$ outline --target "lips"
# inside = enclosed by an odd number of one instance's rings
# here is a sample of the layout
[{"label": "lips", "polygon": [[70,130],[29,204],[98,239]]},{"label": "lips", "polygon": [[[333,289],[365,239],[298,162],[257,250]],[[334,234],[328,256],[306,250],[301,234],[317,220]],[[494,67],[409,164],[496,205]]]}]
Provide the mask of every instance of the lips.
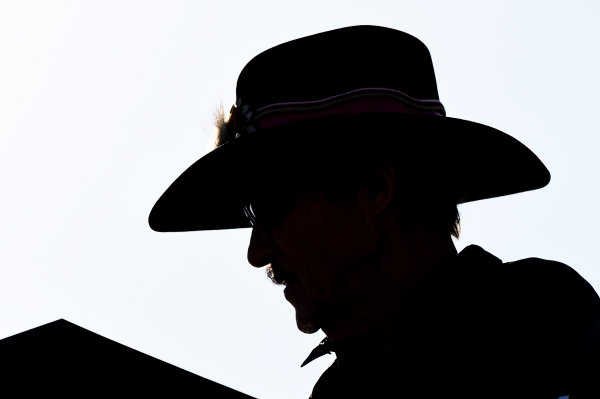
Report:
[{"label": "lips", "polygon": [[298,306],[304,296],[300,294],[302,294],[302,288],[298,278],[292,280],[288,280],[283,284],[285,284],[285,288],[283,292],[286,299],[289,302],[294,306]]}]

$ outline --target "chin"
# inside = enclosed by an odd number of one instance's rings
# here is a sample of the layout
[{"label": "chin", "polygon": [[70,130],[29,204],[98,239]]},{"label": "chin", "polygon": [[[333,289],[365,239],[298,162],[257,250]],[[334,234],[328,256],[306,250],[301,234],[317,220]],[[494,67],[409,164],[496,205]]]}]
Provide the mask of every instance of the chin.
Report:
[{"label": "chin", "polygon": [[298,324],[298,329],[302,332],[306,334],[311,334],[315,333],[320,330],[320,328],[315,326],[316,325],[302,325]]},{"label": "chin", "polygon": [[303,320],[297,315],[296,314],[296,319],[297,327],[300,331],[306,334],[312,334],[320,330],[320,328],[317,323],[312,320]]}]

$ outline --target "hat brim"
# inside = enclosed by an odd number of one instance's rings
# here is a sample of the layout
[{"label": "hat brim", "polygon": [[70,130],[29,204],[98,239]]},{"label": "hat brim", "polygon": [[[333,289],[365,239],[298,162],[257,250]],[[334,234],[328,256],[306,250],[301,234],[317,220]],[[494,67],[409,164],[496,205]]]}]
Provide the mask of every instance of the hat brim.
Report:
[{"label": "hat brim", "polygon": [[[338,116],[296,122],[287,125],[261,129],[220,146],[195,162],[177,178],[157,201],[150,213],[149,224],[154,231],[173,232],[240,228],[251,227],[242,210],[247,192],[253,180],[260,179],[253,167],[274,152],[283,153],[298,151],[298,143],[309,144],[315,148],[319,147],[322,138],[310,136],[321,131],[322,125],[363,124],[380,132],[377,126],[385,126],[386,147],[397,148],[399,154],[410,146],[409,151],[432,163],[451,170],[452,185],[459,189],[459,203],[507,195],[542,188],[550,182],[550,173],[536,155],[524,145],[509,135],[486,125],[455,118],[423,115],[364,115]],[[346,139],[342,131],[336,139]],[[370,140],[369,134],[365,133],[362,140]],[[380,133],[376,139],[382,139]]]}]

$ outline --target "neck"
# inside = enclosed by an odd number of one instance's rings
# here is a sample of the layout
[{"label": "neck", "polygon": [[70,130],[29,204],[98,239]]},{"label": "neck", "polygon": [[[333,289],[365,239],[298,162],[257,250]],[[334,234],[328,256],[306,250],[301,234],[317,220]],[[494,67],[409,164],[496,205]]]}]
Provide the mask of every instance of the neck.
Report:
[{"label": "neck", "polygon": [[392,353],[400,351],[402,342],[399,338],[410,324],[408,320],[412,319],[416,309],[422,306],[425,299],[430,295],[423,295],[431,290],[437,273],[453,261],[457,253],[451,238],[436,236],[422,229],[412,228],[408,231],[398,231],[381,242],[378,255],[372,263],[371,271],[367,274],[369,291],[360,298],[353,307],[344,312],[345,317],[328,326],[323,326],[323,331],[340,351],[339,356],[346,352],[343,348],[349,347],[359,351],[361,347],[375,353]]}]

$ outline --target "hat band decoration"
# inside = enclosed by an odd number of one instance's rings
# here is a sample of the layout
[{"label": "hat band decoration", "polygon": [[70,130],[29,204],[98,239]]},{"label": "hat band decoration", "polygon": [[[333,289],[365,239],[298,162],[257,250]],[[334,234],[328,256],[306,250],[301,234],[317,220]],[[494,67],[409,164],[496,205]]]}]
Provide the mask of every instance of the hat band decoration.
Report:
[{"label": "hat band decoration", "polygon": [[445,116],[445,110],[441,102],[436,99],[426,100],[416,99],[398,90],[383,88],[362,88],[316,101],[290,102],[271,104],[260,108],[255,112],[250,111],[249,105],[242,105],[240,97],[230,112],[230,119],[234,123],[235,139],[246,133],[252,133],[258,128],[267,128],[297,121],[324,117],[363,113],[378,113],[415,114],[439,116]]}]

